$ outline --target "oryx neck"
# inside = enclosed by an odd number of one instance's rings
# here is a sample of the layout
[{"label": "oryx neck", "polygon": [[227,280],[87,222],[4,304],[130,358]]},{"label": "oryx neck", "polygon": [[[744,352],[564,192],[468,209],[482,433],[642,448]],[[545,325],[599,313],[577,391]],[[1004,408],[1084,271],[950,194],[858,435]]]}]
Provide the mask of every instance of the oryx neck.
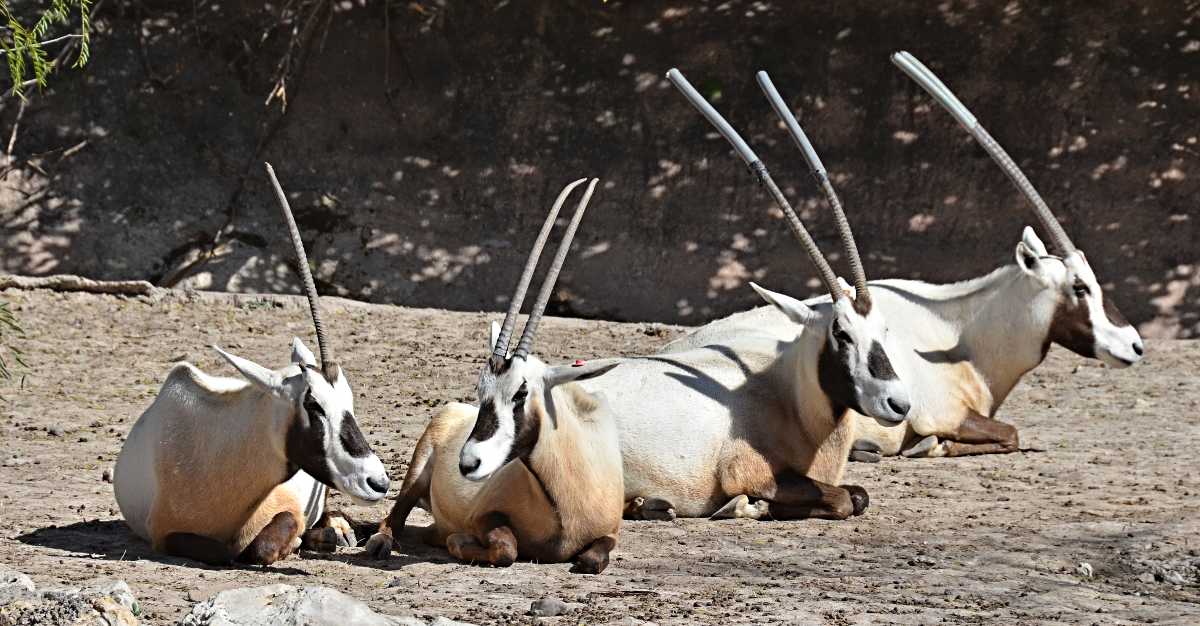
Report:
[{"label": "oryx neck", "polygon": [[968,310],[959,318],[963,320],[959,344],[985,381],[992,396],[994,406],[999,406],[1024,374],[1037,366],[1044,359],[1046,340],[1057,300],[1056,295],[1028,280],[1016,265],[1007,265],[988,276],[992,281],[962,303]]}]

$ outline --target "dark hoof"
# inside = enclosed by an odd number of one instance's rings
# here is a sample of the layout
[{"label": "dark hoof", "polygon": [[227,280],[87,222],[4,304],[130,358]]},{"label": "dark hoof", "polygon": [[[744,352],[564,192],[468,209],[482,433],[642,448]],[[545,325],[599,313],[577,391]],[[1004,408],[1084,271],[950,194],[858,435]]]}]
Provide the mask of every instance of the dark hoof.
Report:
[{"label": "dark hoof", "polygon": [[852,516],[858,516],[863,514],[869,506],[869,496],[865,489],[859,486],[851,485],[843,486],[849,493],[853,508]]},{"label": "dark hoof", "polygon": [[882,458],[881,454],[877,452],[873,452],[862,450],[852,450],[849,455],[849,460],[854,462],[873,463],[879,463]]},{"label": "dark hoof", "polygon": [[339,544],[339,537],[337,532],[334,528],[328,527],[310,529],[303,535],[301,548],[305,550],[319,552],[335,552]]},{"label": "dark hoof", "polygon": [[650,498],[636,497],[627,504],[624,517],[631,520],[662,521],[672,521],[677,518],[673,505],[669,502],[660,498]]},{"label": "dark hoof", "polygon": [[364,548],[364,553],[369,557],[376,560],[382,560],[386,559],[390,556],[393,545],[393,538],[383,533],[376,533],[370,537]]},{"label": "dark hoof", "polygon": [[599,574],[609,565],[609,559],[607,554],[600,556],[590,554],[580,555],[574,563],[569,573],[580,574]]}]

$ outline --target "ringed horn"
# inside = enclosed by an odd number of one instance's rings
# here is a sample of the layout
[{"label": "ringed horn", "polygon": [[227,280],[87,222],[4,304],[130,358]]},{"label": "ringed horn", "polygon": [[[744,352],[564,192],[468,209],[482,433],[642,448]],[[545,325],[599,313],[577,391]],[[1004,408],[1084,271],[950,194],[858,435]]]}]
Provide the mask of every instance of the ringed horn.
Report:
[{"label": "ringed horn", "polygon": [[297,264],[309,305],[316,333],[323,376],[332,383],[336,374],[336,367],[329,349],[319,311],[319,301],[314,282],[308,263],[305,249],[286,196],[270,163],[264,163],[297,256]]},{"label": "ringed horn", "polygon": [[840,201],[829,180],[825,167],[799,123],[774,86],[767,72],[759,71],[756,76],[759,85],[803,154],[813,175],[816,179],[833,211],[844,253],[850,265],[856,293],[855,306],[870,310],[870,294],[867,287],[867,282],[860,255],[851,228]]},{"label": "ringed horn", "polygon": [[1067,256],[1075,252],[1075,247],[1046,203],[1014,161],[978,121],[970,111],[934,73],[911,54],[904,50],[891,55],[892,62],[923,88],[964,127],[987,152],[1031,203],[1039,220],[1050,235],[1051,241],[1061,255]]},{"label": "ringed horn", "polygon": [[733,127],[700,95],[679,70],[673,68],[667,72],[667,78],[685,97],[718,131],[732,146],[738,154],[765,187],[783,212],[792,231],[815,266],[822,282],[834,301],[839,300],[844,294],[830,265],[782,192],[770,176],[766,167]]},{"label": "ringed horn", "polygon": [[[491,356],[495,365],[499,365],[508,358],[508,347],[523,301],[544,247],[559,211],[573,190],[588,179],[579,179],[565,186],[556,199],[531,250],[518,283]],[[599,180],[592,178],[568,226],[527,320],[513,357],[527,358],[531,350],[538,326],[576,231]]]}]

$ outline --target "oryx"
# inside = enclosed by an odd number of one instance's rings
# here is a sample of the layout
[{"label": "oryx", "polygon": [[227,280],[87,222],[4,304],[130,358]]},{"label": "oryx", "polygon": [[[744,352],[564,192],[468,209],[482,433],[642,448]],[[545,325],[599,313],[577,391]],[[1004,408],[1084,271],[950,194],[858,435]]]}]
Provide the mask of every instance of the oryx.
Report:
[{"label": "oryx", "polygon": [[572,365],[549,366],[531,353],[537,329],[574,235],[598,181],[591,180],[562,239],[514,352],[509,355],[510,341],[527,288],[560,207],[581,179],[566,186],[557,198],[530,253],[502,326],[491,325],[491,355],[481,369],[477,389],[479,407],[452,402],[435,415],[416,445],[398,502],[365,547],[368,554],[385,559],[412,508],[423,500],[436,522],[429,538],[460,560],[506,566],[520,558],[544,562],[575,561],[574,572],[598,573],[606,567],[617,536],[624,503],[620,455],[615,422],[603,397],[584,391],[576,382],[601,376],[621,363],[612,359]]},{"label": "oryx", "polygon": [[157,397],[134,425],[117,459],[113,481],[116,500],[129,527],[159,551],[216,565],[236,561],[266,565],[295,552],[303,540],[329,550],[347,541],[350,530],[344,520],[335,530],[325,509],[325,487],[335,488],[359,502],[375,502],[384,497],[390,483],[381,461],[372,451],[355,421],[353,395],[343,370],[332,360],[320,316],[318,299],[299,234],[285,196],[269,164],[267,169],[293,242],[317,334],[321,363],[298,338],[292,340],[291,364],[276,371],[214,347],[246,380],[210,376],[186,362],[172,368]]},{"label": "oryx", "polygon": [[[815,307],[754,285],[757,292],[793,324],[783,330],[771,328],[724,334],[693,350],[628,360],[606,377],[580,383],[588,391],[605,394],[618,421],[629,515],[637,517],[724,516],[843,519],[862,512],[868,504],[867,492],[858,486],[839,486],[853,435],[851,409],[886,420],[903,421],[909,409],[907,382],[895,375],[884,343],[888,331],[885,316],[875,307],[860,264],[852,260],[853,279],[861,287],[853,297],[842,289],[829,264],[758,157],[727,122],[673,69],[666,76],[732,145],[775,200],[815,267],[831,299]],[[841,219],[838,229],[851,260],[858,257],[848,224]],[[822,187],[837,212],[841,209],[830,184]]]}]

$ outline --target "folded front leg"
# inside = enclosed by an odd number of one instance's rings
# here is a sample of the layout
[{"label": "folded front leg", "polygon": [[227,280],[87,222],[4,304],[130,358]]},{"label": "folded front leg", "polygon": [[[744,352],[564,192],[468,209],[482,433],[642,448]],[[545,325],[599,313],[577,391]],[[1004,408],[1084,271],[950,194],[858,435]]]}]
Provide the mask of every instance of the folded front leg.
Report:
[{"label": "folded front leg", "polygon": [[509,526],[508,516],[498,513],[489,513],[481,517],[477,525],[477,534],[463,533],[450,534],[446,542],[446,548],[455,558],[470,563],[485,563],[500,567],[507,567],[516,561],[518,554],[518,547],[515,535]]}]

